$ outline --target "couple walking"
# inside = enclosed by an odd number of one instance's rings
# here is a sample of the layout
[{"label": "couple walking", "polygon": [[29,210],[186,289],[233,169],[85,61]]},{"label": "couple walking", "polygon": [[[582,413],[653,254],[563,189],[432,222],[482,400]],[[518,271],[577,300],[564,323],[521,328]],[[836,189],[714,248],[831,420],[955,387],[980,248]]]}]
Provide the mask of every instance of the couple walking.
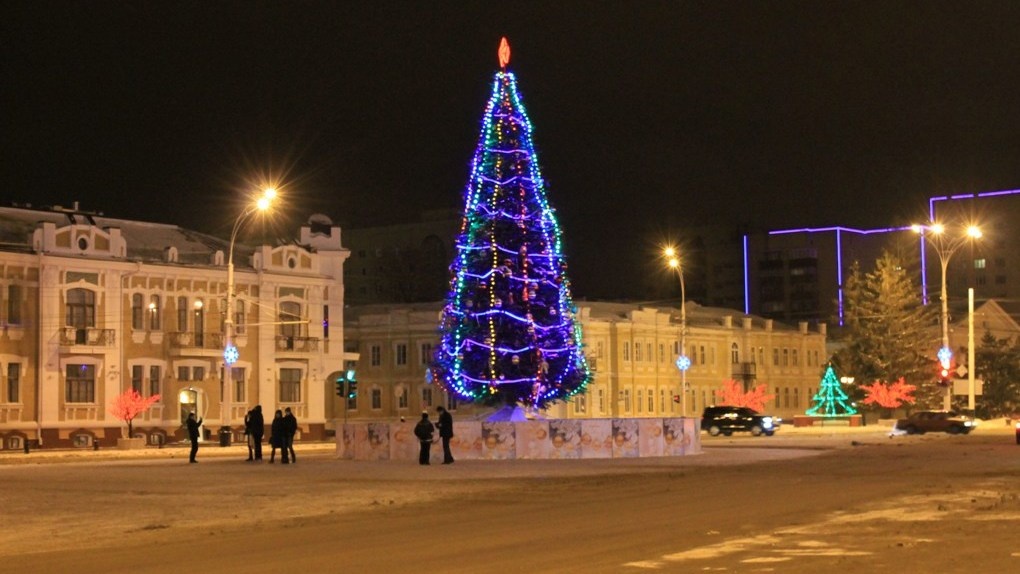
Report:
[{"label": "couple walking", "polygon": [[293,414],[290,407],[286,407],[284,411],[276,410],[271,426],[271,431],[270,444],[272,448],[271,452],[270,463],[274,463],[277,448],[280,448],[282,452],[282,464],[296,463],[296,454],[293,448],[293,442],[297,427],[297,423],[296,418]]},{"label": "couple walking", "polygon": [[[433,425],[429,420],[428,411],[423,411],[421,419],[414,428],[414,433],[420,442],[419,465],[429,465],[431,445],[433,441]],[[443,444],[444,456],[443,464],[452,464],[454,460],[450,448],[450,440],[453,436],[453,421],[452,416],[443,406],[439,406],[435,409],[440,413],[437,422],[434,427],[438,431]]]}]

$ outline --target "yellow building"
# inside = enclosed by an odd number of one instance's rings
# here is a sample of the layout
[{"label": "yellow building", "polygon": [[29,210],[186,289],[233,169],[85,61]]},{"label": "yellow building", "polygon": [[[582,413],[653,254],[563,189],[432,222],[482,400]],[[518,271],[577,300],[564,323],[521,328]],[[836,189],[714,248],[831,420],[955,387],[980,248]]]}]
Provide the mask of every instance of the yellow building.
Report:
[{"label": "yellow building", "polygon": [[[687,302],[686,354],[693,363],[686,374],[687,393],[680,393],[681,376],[675,364],[680,348],[680,309],[647,307],[632,304],[583,302],[577,304],[588,361],[594,375],[586,393],[575,397],[568,403],[559,403],[542,415],[553,418],[609,418],[699,416],[704,407],[715,403],[714,391],[720,389],[726,380],[740,380],[747,388],[763,384],[774,397],[767,406],[770,414],[787,417],[803,413],[811,404],[827,364],[825,324],[812,332],[804,322],[794,327],[727,309],[704,307]],[[348,308],[346,318],[347,350],[361,354],[358,362],[359,396],[351,404],[350,418],[358,420],[389,420],[412,415],[441,403],[455,409],[457,405],[437,386],[426,379],[426,369],[437,341],[441,303],[374,305]],[[460,404],[461,416],[483,417],[490,411]]]},{"label": "yellow building", "polygon": [[112,399],[131,387],[144,396],[160,395],[159,401],[133,421],[134,434],[152,444],[184,438],[182,419],[192,410],[204,419],[205,438],[214,438],[223,426],[229,426],[235,440],[243,440],[243,420],[247,410],[260,403],[268,424],[275,409],[291,407],[298,419],[303,438],[323,438],[334,417],[333,379],[351,357],[343,354],[343,264],[350,253],[341,246],[340,229],[323,216],[313,216],[292,244],[234,247],[236,301],[234,322],[239,359],[231,366],[230,388],[224,396],[224,319],[226,311],[228,242],[171,225],[113,219],[92,213],[63,209],[44,210],[0,207],[0,391],[0,448],[21,449],[26,441],[48,446],[91,446],[96,441],[108,445],[127,434],[127,425],[110,413]]}]

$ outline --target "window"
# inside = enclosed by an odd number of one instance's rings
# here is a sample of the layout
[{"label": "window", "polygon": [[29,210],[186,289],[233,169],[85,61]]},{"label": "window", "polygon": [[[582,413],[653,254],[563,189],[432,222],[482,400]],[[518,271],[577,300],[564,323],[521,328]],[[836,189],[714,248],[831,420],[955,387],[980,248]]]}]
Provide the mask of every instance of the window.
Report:
[{"label": "window", "polygon": [[150,330],[157,331],[161,329],[161,299],[159,295],[152,295],[150,298],[150,302],[148,308],[149,314]]},{"label": "window", "polygon": [[196,366],[192,368],[192,374],[193,380],[198,381],[202,381],[206,379],[205,367],[200,366]]},{"label": "window", "polygon": [[142,365],[133,365],[131,371],[131,389],[140,395],[143,393],[143,379],[144,369]]},{"label": "window", "polygon": [[279,311],[280,331],[281,336],[290,338],[299,337],[301,334],[301,326],[299,322],[301,318],[301,307],[299,303],[292,301],[284,301],[280,303]]},{"label": "window", "polygon": [[661,389],[660,390],[660,411],[664,413],[666,409],[666,397],[665,390]]},{"label": "window", "polygon": [[784,403],[783,407],[790,407],[790,390],[788,387],[783,389]]},{"label": "window", "polygon": [[279,375],[279,395],[281,403],[297,403],[301,402],[301,370],[294,368],[281,368]]},{"label": "window", "polygon": [[433,345],[430,343],[422,343],[420,346],[420,361],[421,365],[429,365],[432,359],[433,351]]},{"label": "window", "polygon": [[775,366],[779,366],[779,350],[778,348],[774,348],[772,352],[773,364]]},{"label": "window", "polygon": [[407,344],[402,343],[395,345],[395,364],[398,366],[407,366]]},{"label": "window", "polygon": [[782,352],[782,366],[785,367],[789,365],[789,349],[783,347]]},{"label": "window", "polygon": [[161,394],[161,367],[157,365],[151,365],[149,371],[149,395],[153,396]]},{"label": "window", "polygon": [[798,365],[798,350],[796,349],[792,349],[791,354],[791,362],[792,366],[797,367]]},{"label": "window", "polygon": [[7,377],[6,402],[9,403],[20,403],[20,381],[21,367],[20,363],[9,363],[7,367]]},{"label": "window", "polygon": [[705,363],[706,365],[706,357],[705,346],[703,345],[701,346],[700,347],[700,364],[704,365]]},{"label": "window", "polygon": [[74,288],[67,291],[65,325],[78,328],[80,330],[95,326],[95,293],[89,290],[80,288]]},{"label": "window", "polygon": [[623,347],[623,360],[625,361],[629,361],[630,359],[630,343],[628,342],[624,342]]},{"label": "window", "polygon": [[731,355],[730,359],[732,364],[739,364],[739,348],[737,343],[731,343]]},{"label": "window", "polygon": [[977,258],[979,259],[974,259],[974,268],[977,269],[982,269],[986,268],[986,260],[983,258]]},{"label": "window", "polygon": [[457,411],[458,402],[455,396],[451,394],[446,397],[446,406],[447,410],[452,411]]},{"label": "window", "polygon": [[778,408],[781,406],[781,400],[780,389],[777,387],[775,391],[774,404],[775,407]]},{"label": "window", "polygon": [[580,394],[573,397],[574,409],[575,414],[581,414],[586,413],[587,408],[586,401],[586,395]]},{"label": "window", "polygon": [[659,355],[659,362],[665,362],[665,345],[661,342],[658,347]]},{"label": "window", "polygon": [[381,402],[381,398],[382,394],[381,389],[377,388],[373,388],[371,391],[371,408],[374,410],[381,410],[382,407]]},{"label": "window", "polygon": [[604,389],[599,388],[597,392],[599,412],[603,414],[606,410]]},{"label": "window", "polygon": [[237,299],[234,303],[234,321],[233,332],[236,334],[245,334],[245,302]]},{"label": "window", "polygon": [[180,332],[187,332],[188,328],[188,302],[187,297],[177,297],[177,330]]},{"label": "window", "polygon": [[637,363],[642,360],[642,347],[640,343],[635,343],[634,348],[634,359]]},{"label": "window", "polygon": [[381,365],[381,347],[378,345],[372,345],[370,348],[370,366],[377,367]]},{"label": "window", "polygon": [[650,362],[654,362],[654,357],[652,349],[652,344],[650,343],[646,343],[646,360]]},{"label": "window", "polygon": [[433,401],[431,388],[423,388],[421,394],[421,405],[423,410],[426,410],[432,407]]},{"label": "window", "polygon": [[140,330],[144,329],[143,295],[139,293],[132,294],[131,315],[131,326],[133,330]]},{"label": "window", "polygon": [[244,368],[240,367],[231,367],[231,378],[234,390],[233,393],[233,402],[242,404],[247,402],[246,395],[246,387],[245,380],[246,372]]},{"label": "window", "polygon": [[793,392],[793,406],[796,407],[800,407],[800,402],[799,389],[794,387]]},{"label": "window", "polygon": [[647,412],[650,413],[654,412],[654,394],[652,390],[648,390],[647,397]]},{"label": "window", "polygon": [[22,304],[22,290],[20,285],[9,285],[7,289],[8,293],[7,302],[7,323],[19,326],[22,322]]},{"label": "window", "polygon": [[323,338],[328,340],[329,336],[329,306],[324,304],[323,309]]},{"label": "window", "polygon": [[408,391],[406,386],[400,386],[397,390],[396,396],[398,409],[408,409]]},{"label": "window", "polygon": [[187,381],[191,380],[191,371],[190,367],[186,366],[178,366],[177,373],[177,379],[180,381]]},{"label": "window", "polygon": [[95,403],[95,366],[83,364],[68,364],[66,367],[65,390],[65,403]]},{"label": "window", "polygon": [[637,412],[640,413],[642,412],[643,404],[643,391],[639,389],[636,394]]}]

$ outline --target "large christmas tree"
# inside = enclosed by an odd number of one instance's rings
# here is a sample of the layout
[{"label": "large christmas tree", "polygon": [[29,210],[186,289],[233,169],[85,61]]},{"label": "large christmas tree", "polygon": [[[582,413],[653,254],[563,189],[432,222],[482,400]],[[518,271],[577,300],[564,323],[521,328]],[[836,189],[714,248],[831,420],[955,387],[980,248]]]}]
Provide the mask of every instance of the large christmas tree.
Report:
[{"label": "large christmas tree", "polygon": [[591,376],[582,351],[582,335],[571,298],[557,219],[549,204],[532,139],[532,127],[521,100],[514,74],[506,70],[510,49],[504,37],[499,50],[501,70],[496,73],[466,189],[463,220],[451,269],[451,283],[440,325],[441,340],[431,371],[437,383],[460,399],[490,404],[523,405],[540,408],[583,391]]}]

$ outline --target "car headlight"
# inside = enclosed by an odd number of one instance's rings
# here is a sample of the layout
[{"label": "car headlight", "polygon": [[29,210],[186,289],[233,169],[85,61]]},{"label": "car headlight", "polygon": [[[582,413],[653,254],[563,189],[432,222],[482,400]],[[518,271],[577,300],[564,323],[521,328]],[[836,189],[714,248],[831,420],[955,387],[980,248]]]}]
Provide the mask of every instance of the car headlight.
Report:
[{"label": "car headlight", "polygon": [[764,417],[763,420],[763,426],[766,428],[771,428],[773,425],[773,421],[772,417]]},{"label": "car headlight", "polygon": [[974,423],[971,421],[964,421],[964,426],[969,427],[974,426]]}]

